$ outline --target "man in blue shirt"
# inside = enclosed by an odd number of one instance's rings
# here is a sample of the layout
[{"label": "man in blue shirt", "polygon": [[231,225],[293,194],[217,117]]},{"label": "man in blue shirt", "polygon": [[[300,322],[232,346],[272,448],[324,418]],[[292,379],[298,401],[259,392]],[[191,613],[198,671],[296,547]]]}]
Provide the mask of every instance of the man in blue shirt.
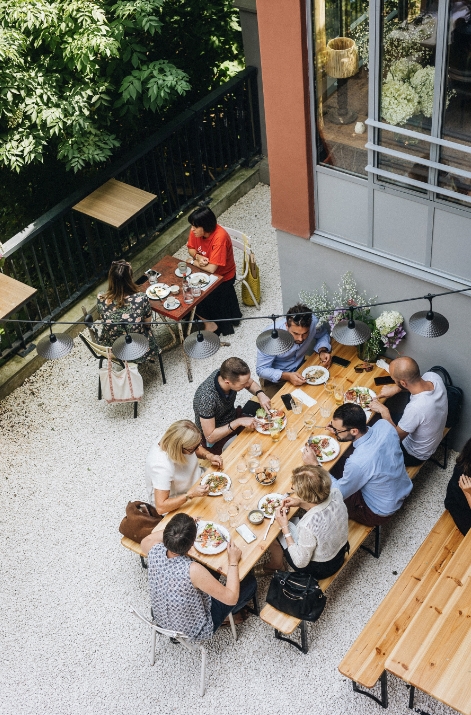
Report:
[{"label": "man in blue shirt", "polygon": [[272,397],[283,385],[287,381],[296,386],[301,386],[307,381],[298,370],[304,361],[306,353],[311,349],[314,341],[314,350],[319,353],[320,362],[327,369],[331,363],[329,331],[327,323],[320,325],[317,317],[313,315],[309,307],[299,303],[288,310],[290,317],[280,318],[276,321],[276,327],[287,331],[293,336],[294,344],[288,351],[280,355],[266,355],[257,349],[257,357],[256,370],[266,395]]},{"label": "man in blue shirt", "polygon": [[[365,411],[358,405],[347,403],[337,408],[333,415],[332,421],[328,428],[340,442],[353,441],[353,454],[346,460],[342,476],[339,480],[332,477],[332,482],[342,493],[350,518],[369,527],[386,523],[401,506],[412,489],[412,483],[406,471],[398,434],[394,427],[385,420],[380,420],[371,427],[367,427]],[[304,463],[319,464],[311,447],[304,447],[303,454]]]}]

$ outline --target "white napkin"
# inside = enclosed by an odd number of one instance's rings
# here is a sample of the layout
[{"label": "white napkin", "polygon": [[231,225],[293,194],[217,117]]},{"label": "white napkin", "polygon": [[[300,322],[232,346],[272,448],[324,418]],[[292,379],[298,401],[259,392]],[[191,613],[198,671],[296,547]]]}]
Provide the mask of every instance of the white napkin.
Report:
[{"label": "white napkin", "polygon": [[389,373],[390,369],[389,365],[386,361],[382,359],[378,359],[376,362],[376,364],[379,368],[383,369]]},{"label": "white napkin", "polygon": [[293,397],[294,397],[300,401],[309,408],[313,406],[318,403],[316,400],[305,393],[305,392],[298,388],[291,393]]},{"label": "white napkin", "polygon": [[202,292],[203,292],[209,288],[216,280],[217,282],[217,276],[213,275],[211,275],[209,281],[209,282],[206,286],[202,287]]}]

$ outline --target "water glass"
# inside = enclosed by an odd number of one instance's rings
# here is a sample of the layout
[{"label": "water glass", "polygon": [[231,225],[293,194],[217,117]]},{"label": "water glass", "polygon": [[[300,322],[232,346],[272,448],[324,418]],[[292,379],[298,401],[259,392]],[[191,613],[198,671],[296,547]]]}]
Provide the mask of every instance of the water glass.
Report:
[{"label": "water glass", "polygon": [[198,284],[197,286],[191,286],[191,291],[193,298],[196,298],[201,296],[201,288]]},{"label": "water glass", "polygon": [[260,443],[253,443],[249,448],[249,454],[253,457],[257,457],[262,455],[262,448]]},{"label": "water glass", "polygon": [[244,507],[247,511],[250,510],[251,506],[250,502],[252,499],[254,495],[254,491],[252,487],[249,487],[243,491],[242,494],[243,499],[245,500]]},{"label": "water glass", "polygon": [[297,436],[297,430],[293,428],[288,427],[286,431],[287,440],[292,441],[296,440]]},{"label": "water glass", "polygon": [[186,262],[182,261],[181,260],[178,264],[178,268],[179,272],[183,275],[186,275],[186,273],[188,269]]},{"label": "water glass", "polygon": [[293,414],[297,414],[297,415],[302,413],[302,403],[298,400],[294,400],[292,397],[292,410]]},{"label": "water glass", "polygon": [[275,455],[271,455],[268,462],[269,469],[273,472],[278,473],[278,472],[280,468],[280,458]]},{"label": "water glass", "polygon": [[216,510],[217,512],[218,521],[221,523],[225,523],[229,520],[228,505],[224,502],[218,506]]},{"label": "water glass", "polygon": [[227,509],[229,516],[229,523],[232,528],[234,528],[238,526],[239,519],[239,515],[240,509],[238,504],[231,503]]},{"label": "water glass", "polygon": [[230,489],[223,492],[223,497],[224,501],[229,502],[231,502],[234,498],[233,492]]},{"label": "water glass", "polygon": [[193,301],[193,296],[191,287],[188,284],[184,283],[183,286],[182,290],[183,294],[183,299],[186,304],[191,304]]},{"label": "water glass", "polygon": [[158,279],[157,280],[157,275],[155,271],[153,271],[148,274],[149,285],[150,283],[151,285],[156,283]]},{"label": "water glass", "polygon": [[320,410],[321,417],[325,419],[329,418],[331,410],[330,411],[330,406],[328,400],[327,400],[321,405]]},{"label": "water glass", "polygon": [[249,475],[247,469],[248,469],[247,465],[245,461],[239,461],[236,465],[236,470],[238,474],[238,482],[241,484],[245,484],[249,479]]},{"label": "water glass", "polygon": [[251,457],[248,461],[248,465],[250,472],[254,473],[258,470],[260,466],[260,462],[258,458],[254,457]]},{"label": "water glass", "polygon": [[307,414],[304,420],[304,425],[308,431],[313,429],[315,425],[315,421],[312,415],[308,414]]}]

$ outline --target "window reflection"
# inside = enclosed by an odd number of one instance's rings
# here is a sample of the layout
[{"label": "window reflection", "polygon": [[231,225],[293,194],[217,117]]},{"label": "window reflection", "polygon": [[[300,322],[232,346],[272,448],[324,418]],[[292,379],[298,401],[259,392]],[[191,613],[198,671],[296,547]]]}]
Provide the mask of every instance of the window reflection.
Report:
[{"label": "window reflection", "polygon": [[314,22],[317,122],[317,146],[319,163],[360,175],[366,176],[367,151],[363,148],[366,142],[366,128],[364,123],[367,117],[368,97],[368,53],[369,39],[368,0],[314,0]]}]

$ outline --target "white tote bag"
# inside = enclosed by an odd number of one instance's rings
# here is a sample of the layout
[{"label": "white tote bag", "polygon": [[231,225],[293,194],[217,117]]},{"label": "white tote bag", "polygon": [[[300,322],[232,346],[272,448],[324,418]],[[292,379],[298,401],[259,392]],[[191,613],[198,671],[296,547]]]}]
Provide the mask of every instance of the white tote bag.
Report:
[{"label": "white tote bag", "polygon": [[112,362],[110,358],[110,350],[108,350],[108,355],[107,366],[99,369],[99,374],[102,392],[103,397],[107,403],[115,403],[140,401],[143,395],[143,381],[136,364],[132,364],[124,363],[125,368],[119,371],[113,369]]}]

